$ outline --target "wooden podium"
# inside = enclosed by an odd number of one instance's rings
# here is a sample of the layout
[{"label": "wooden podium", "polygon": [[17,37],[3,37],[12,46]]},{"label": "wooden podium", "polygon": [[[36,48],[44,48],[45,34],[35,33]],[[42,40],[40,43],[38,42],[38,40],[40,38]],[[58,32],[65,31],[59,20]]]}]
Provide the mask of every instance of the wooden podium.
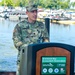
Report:
[{"label": "wooden podium", "polygon": [[40,44],[33,44],[28,46],[23,52],[21,58],[22,56],[21,60],[20,69],[20,74],[23,75],[74,75],[74,52],[75,48],[74,46],[58,43],[42,43]]}]

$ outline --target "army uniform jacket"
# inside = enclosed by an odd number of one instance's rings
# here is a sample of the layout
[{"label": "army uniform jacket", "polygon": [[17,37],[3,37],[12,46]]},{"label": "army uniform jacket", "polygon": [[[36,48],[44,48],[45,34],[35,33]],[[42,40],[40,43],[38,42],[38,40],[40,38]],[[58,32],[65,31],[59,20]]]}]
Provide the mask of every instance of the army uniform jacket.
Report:
[{"label": "army uniform jacket", "polygon": [[22,21],[15,26],[13,34],[13,38],[14,44],[17,49],[22,46],[25,45],[27,45],[35,43],[39,43],[44,42],[42,41],[46,38],[48,38],[48,34],[47,30],[45,26],[42,22],[37,21],[33,23],[29,23],[27,19],[23,20],[25,21]]}]

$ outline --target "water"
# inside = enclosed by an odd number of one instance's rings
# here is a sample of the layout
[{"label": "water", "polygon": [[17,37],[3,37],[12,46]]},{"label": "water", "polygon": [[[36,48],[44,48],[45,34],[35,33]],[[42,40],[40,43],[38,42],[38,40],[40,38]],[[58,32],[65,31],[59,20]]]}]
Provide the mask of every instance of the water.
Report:
[{"label": "water", "polygon": [[[16,48],[14,47],[12,37],[13,30],[15,26],[18,22],[13,21],[5,20],[1,18],[0,19],[0,71],[16,71],[17,65],[16,66],[17,62],[16,64],[17,58],[17,54],[18,52]],[[69,25],[65,25],[61,24],[62,25],[56,24],[50,24],[50,42],[62,43],[69,44],[75,46],[75,25],[71,25],[73,24]]]},{"label": "water", "polygon": [[66,25],[60,24],[62,25],[56,24],[51,24],[50,27],[50,41],[53,42],[59,43],[63,43],[75,46],[75,25],[71,24],[70,25]]},{"label": "water", "polygon": [[5,20],[1,18],[0,19],[0,71],[16,71],[16,67],[17,55],[17,51],[14,46],[13,43],[12,38],[12,34],[14,27],[15,26],[17,22],[9,21],[10,20]]}]

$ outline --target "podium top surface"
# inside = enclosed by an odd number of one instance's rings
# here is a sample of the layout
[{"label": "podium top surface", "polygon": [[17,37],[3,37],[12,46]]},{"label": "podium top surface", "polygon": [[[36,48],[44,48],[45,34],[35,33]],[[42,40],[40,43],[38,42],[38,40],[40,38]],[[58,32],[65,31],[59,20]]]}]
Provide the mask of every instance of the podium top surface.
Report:
[{"label": "podium top surface", "polygon": [[74,52],[75,46],[73,46],[68,44],[58,43],[39,43],[37,44],[31,44],[27,47],[34,47],[35,48],[36,46],[36,50],[49,47],[57,47],[66,49],[72,52],[73,50]]}]

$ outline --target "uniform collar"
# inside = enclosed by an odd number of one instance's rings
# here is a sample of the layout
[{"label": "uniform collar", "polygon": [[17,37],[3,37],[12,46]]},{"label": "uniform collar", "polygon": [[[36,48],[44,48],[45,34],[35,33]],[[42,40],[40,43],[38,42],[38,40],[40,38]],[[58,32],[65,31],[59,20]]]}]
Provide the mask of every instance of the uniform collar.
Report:
[{"label": "uniform collar", "polygon": [[34,24],[36,23],[36,21],[32,23],[29,22],[27,17],[25,20],[27,23]]}]

